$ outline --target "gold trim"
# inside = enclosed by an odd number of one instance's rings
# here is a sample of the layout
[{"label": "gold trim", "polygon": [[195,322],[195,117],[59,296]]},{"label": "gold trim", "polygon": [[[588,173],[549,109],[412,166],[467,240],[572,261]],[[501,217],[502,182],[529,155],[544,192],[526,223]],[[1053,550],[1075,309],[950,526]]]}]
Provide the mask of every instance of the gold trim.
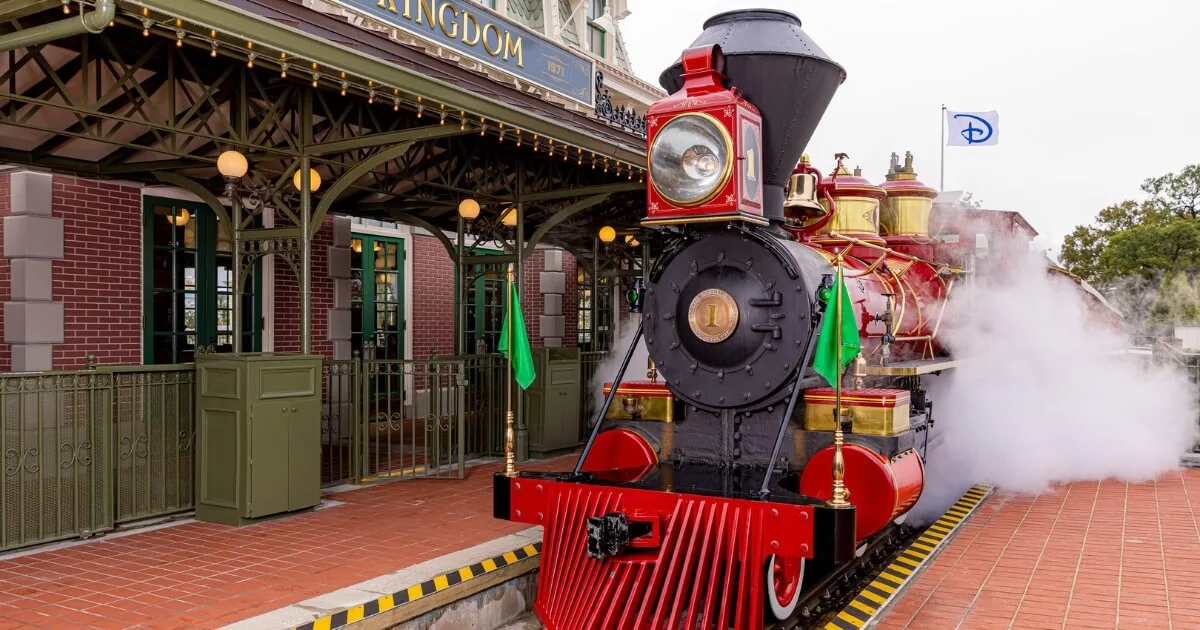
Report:
[{"label": "gold trim", "polygon": [[[654,142],[650,145],[647,157],[647,171],[651,184],[659,195],[665,200],[678,207],[690,208],[707,204],[715,198],[728,183],[732,175],[733,163],[735,161],[733,141],[729,132],[721,122],[713,116],[705,112],[687,112],[674,117],[668,122],[664,124],[658,133],[656,133]],[[703,198],[693,202],[683,202],[675,199],[664,193],[654,180],[652,168],[648,167],[652,165],[655,144],[670,125],[685,117],[698,117],[706,119],[714,125],[720,132],[727,151],[727,157],[720,180]]]},{"label": "gold trim", "polygon": [[737,328],[739,317],[739,310],[735,300],[726,292],[720,289],[711,288],[700,292],[692,300],[688,309],[688,323],[692,333],[699,339],[707,343],[719,343],[729,338]]},{"label": "gold trim", "polygon": [[735,220],[742,220],[767,227],[771,222],[763,217],[740,213],[716,215],[709,215],[690,217],[683,217],[664,219],[643,220],[639,223],[644,226],[665,225],[671,225],[691,223],[698,223],[717,222]]},{"label": "gold trim", "polygon": [[867,376],[915,376],[953,369],[959,366],[959,361],[951,359],[944,360],[925,360],[896,363],[884,366],[874,365],[867,365]]},{"label": "gold trim", "polygon": [[[610,421],[623,420],[652,421],[656,422],[673,423],[673,416],[674,406],[672,397],[659,395],[655,396],[644,395],[642,396],[622,396],[620,401],[610,406],[604,420]],[[632,414],[630,410],[637,411],[637,418]],[[619,394],[625,392],[619,390]]]},{"label": "gold trim", "polygon": [[[906,432],[910,429],[909,414],[910,405],[907,401],[894,407],[876,407],[846,406],[843,399],[843,407],[851,417],[851,433],[859,435],[892,436]],[[835,404],[805,404],[805,429],[811,431],[835,431],[833,420]]]}]

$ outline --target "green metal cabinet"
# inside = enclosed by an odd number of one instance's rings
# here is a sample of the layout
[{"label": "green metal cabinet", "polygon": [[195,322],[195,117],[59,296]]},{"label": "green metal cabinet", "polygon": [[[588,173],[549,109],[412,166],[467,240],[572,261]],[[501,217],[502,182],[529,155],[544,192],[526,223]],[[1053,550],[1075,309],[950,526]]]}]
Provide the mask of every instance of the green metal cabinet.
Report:
[{"label": "green metal cabinet", "polygon": [[580,355],[577,348],[533,348],[533,356],[537,377],[525,394],[525,409],[527,421],[529,449],[531,456],[539,457],[579,445],[579,428],[581,409],[581,372]]},{"label": "green metal cabinet", "polygon": [[239,354],[198,354],[196,358],[197,458],[196,519],[232,525],[248,524],[264,517],[313,507],[320,502],[321,414],[322,357],[296,354],[247,353]]}]

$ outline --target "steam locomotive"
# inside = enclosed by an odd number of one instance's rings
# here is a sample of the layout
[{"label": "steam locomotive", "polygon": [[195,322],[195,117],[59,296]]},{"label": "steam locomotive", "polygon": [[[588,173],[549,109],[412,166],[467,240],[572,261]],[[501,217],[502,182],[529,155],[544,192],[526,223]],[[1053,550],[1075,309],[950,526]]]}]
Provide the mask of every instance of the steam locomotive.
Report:
[{"label": "steam locomotive", "polygon": [[[847,73],[806,35],[797,16],[778,10],[737,10],[713,16],[690,48],[659,79],[670,94],[647,111],[648,159],[647,214],[642,224],[665,232],[671,239],[633,301],[642,323],[613,383],[606,386],[602,412],[574,470],[556,473],[497,474],[494,480],[494,516],[545,527],[535,611],[547,628],[757,628],[804,614],[798,607],[805,595],[828,587],[869,545],[894,531],[923,492],[925,455],[933,425],[932,407],[921,377],[955,366],[939,334],[951,288],[968,275],[953,251],[929,235],[935,190],[918,181],[910,156],[894,160],[885,182],[877,186],[843,164],[842,155],[828,176],[813,167],[801,153]],[[837,417],[835,391],[809,369],[839,258],[862,343],[862,352],[846,379]],[[848,434],[840,455],[850,505],[833,502],[836,422]],[[651,361],[646,380],[622,380],[642,336]]]}]

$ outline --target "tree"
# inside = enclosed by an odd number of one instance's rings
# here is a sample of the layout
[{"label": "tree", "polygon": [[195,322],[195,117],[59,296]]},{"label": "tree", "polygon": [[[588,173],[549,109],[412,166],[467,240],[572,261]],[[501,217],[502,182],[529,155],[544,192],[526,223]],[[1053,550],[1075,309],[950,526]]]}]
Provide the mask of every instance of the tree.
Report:
[{"label": "tree", "polygon": [[[1200,164],[1185,167],[1178,172],[1144,180],[1141,187],[1147,198],[1143,201],[1128,200],[1106,207],[1100,211],[1092,225],[1078,226],[1065,238],[1060,254],[1060,261],[1067,269],[1091,283],[1101,286],[1112,283],[1121,274],[1123,269],[1105,267],[1103,255],[1116,235],[1143,226],[1167,226],[1174,220],[1200,221]],[[1132,244],[1126,243],[1122,254],[1108,257],[1116,264],[1131,263],[1125,258]],[[1176,238],[1184,238],[1183,228],[1176,226],[1172,235]],[[1137,239],[1144,239],[1149,232],[1143,232]],[[1187,260],[1186,253],[1182,251],[1178,254]],[[1190,274],[1198,269],[1185,270]]]},{"label": "tree", "polygon": [[1111,281],[1113,275],[1101,265],[1101,258],[1114,235],[1141,225],[1156,225],[1160,223],[1160,215],[1145,203],[1128,200],[1107,207],[1100,211],[1093,226],[1078,226],[1065,238],[1060,254],[1060,262],[1066,268],[1090,283],[1098,285]]},{"label": "tree", "polygon": [[1170,214],[1176,217],[1194,220],[1200,218],[1200,164],[1187,166],[1179,172],[1145,180],[1141,189],[1151,197],[1147,202],[1161,212]]},{"label": "tree", "polygon": [[1200,267],[1200,221],[1189,219],[1176,218],[1165,224],[1143,224],[1113,233],[1099,257],[1098,266],[1105,281],[1135,276],[1149,281],[1177,275],[1186,277],[1193,275]]}]

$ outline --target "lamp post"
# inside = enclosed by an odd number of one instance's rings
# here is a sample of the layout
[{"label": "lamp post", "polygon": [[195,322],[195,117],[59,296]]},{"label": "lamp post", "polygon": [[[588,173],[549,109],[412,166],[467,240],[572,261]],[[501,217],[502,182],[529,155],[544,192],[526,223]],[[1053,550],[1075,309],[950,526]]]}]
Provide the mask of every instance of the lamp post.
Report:
[{"label": "lamp post", "polygon": [[[271,186],[255,186],[245,183],[243,179],[249,171],[249,163],[246,157],[236,150],[228,150],[219,155],[216,166],[225,183],[224,193],[230,200],[231,211],[228,229],[233,257],[233,297],[232,304],[233,352],[241,352],[243,339],[242,304],[245,275],[249,266],[243,262],[245,255],[242,238],[243,211],[248,209],[253,213],[262,213],[273,198],[275,192]],[[302,248],[300,282],[301,287],[302,353],[311,353],[311,260],[310,251],[311,237],[308,221],[310,211],[302,207],[303,220],[301,244]],[[321,185],[320,174],[314,169],[308,168],[307,177],[303,167],[308,165],[308,159],[302,159],[302,168],[295,173],[292,186],[304,197],[303,180],[308,179],[308,193],[315,193]]]}]

